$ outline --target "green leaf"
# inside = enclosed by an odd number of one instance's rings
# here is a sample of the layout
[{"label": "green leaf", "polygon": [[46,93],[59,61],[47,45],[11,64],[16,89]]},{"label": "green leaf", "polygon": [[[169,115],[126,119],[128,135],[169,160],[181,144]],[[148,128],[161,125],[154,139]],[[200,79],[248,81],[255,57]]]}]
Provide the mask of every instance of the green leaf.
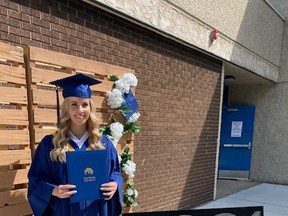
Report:
[{"label": "green leaf", "polygon": [[123,164],[126,164],[128,160],[128,158],[123,158],[125,159],[121,159],[123,160]]},{"label": "green leaf", "polygon": [[111,135],[111,131],[109,126],[103,126],[99,128],[100,133],[106,134],[107,135]]},{"label": "green leaf", "polygon": [[131,127],[131,131],[134,133],[138,133],[140,131],[140,127],[136,126],[133,124]]},{"label": "green leaf", "polygon": [[132,197],[127,197],[128,201],[128,202],[132,204],[134,201]]},{"label": "green leaf", "polygon": [[120,109],[119,110],[120,114],[124,116],[126,115],[126,113]]},{"label": "green leaf", "polygon": [[130,149],[127,145],[124,150],[124,153],[127,154],[128,154]]},{"label": "green leaf", "polygon": [[127,188],[129,188],[133,189],[134,187],[134,183],[133,182],[129,182],[127,185]]},{"label": "green leaf", "polygon": [[138,206],[138,203],[134,201],[133,201],[131,205],[134,207]]},{"label": "green leaf", "polygon": [[120,79],[115,75],[113,75],[108,77],[109,80],[114,82]]},{"label": "green leaf", "polygon": [[101,133],[105,131],[106,130],[106,126],[103,126],[99,128],[99,130]]},{"label": "green leaf", "polygon": [[126,131],[130,130],[133,124],[134,123],[126,122],[125,121],[124,127],[124,131]]}]

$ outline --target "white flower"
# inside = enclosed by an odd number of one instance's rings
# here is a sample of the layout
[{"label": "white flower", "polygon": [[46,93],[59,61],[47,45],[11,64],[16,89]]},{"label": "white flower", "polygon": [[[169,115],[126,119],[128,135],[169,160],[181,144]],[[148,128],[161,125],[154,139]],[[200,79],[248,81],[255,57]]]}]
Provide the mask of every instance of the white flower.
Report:
[{"label": "white flower", "polygon": [[122,137],[122,134],[124,130],[124,126],[120,123],[119,122],[115,122],[110,125],[111,134],[113,138],[113,139],[118,140]]},{"label": "white flower", "polygon": [[135,188],[134,192],[135,198],[138,196],[138,192]]},{"label": "white flower", "polygon": [[120,80],[115,81],[115,88],[119,90],[123,93],[128,93],[130,89],[130,83],[123,79],[118,79]]},{"label": "white flower", "polygon": [[128,196],[132,196],[134,192],[133,189],[129,188],[127,190],[126,188],[126,193]]},{"label": "white flower", "polygon": [[129,160],[129,161],[126,162],[123,166],[123,171],[129,176],[133,178],[134,177],[134,173],[136,170],[136,164],[133,162]]},{"label": "white flower", "polygon": [[107,101],[108,105],[112,108],[116,108],[120,107],[123,102],[125,101],[123,97],[122,92],[119,90],[114,88],[112,91],[107,92]]},{"label": "white flower", "polygon": [[122,159],[121,155],[118,154],[119,165],[121,163]]},{"label": "white flower", "polygon": [[130,86],[137,86],[138,81],[136,77],[133,73],[128,73],[130,74],[124,74],[122,78],[120,79],[127,81],[125,82],[129,83]]},{"label": "white flower", "polygon": [[140,112],[136,112],[138,113],[133,113],[133,115],[129,118],[128,122],[131,123],[135,123],[138,119],[140,116]]}]

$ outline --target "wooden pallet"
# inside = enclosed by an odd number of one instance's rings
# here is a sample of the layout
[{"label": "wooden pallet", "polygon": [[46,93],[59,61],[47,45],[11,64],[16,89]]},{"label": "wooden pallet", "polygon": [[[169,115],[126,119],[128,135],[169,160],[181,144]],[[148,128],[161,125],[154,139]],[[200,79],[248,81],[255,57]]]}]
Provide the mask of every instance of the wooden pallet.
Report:
[{"label": "wooden pallet", "polygon": [[[0,215],[18,216],[31,215],[32,211],[27,200],[27,185],[28,181],[27,176],[31,159],[38,144],[45,135],[56,132],[56,100],[55,87],[48,82],[73,75],[79,72],[88,74],[102,81],[102,83],[91,87],[92,91],[92,97],[97,109],[97,115],[100,125],[106,125],[111,122],[113,118],[123,122],[123,117],[118,114],[114,110],[107,106],[106,99],[106,92],[112,90],[113,82],[109,81],[108,76],[113,75],[122,76],[126,73],[134,73],[133,70],[128,69],[81,58],[34,47],[28,47],[22,48],[0,43],[0,138]],[[125,147],[129,145],[131,154],[133,154],[133,134],[127,133],[121,138],[117,147],[118,153],[122,153]],[[60,102],[63,100],[60,96]]]},{"label": "wooden pallet", "polygon": [[32,214],[32,212],[27,201],[27,175],[30,163],[31,163],[31,153],[29,145],[28,114],[27,108],[28,104],[27,95],[27,86],[25,76],[25,72],[23,52],[23,48],[0,43],[0,126],[0,209],[0,215],[19,216]]},{"label": "wooden pallet", "polygon": [[[33,47],[27,47],[25,50],[25,56],[27,76],[27,82],[31,88],[28,95],[29,109],[31,111],[30,126],[31,151],[33,152],[41,140],[45,135],[56,131],[56,122],[57,118],[56,111],[56,96],[54,86],[49,84],[51,81],[73,75],[79,72],[95,77],[103,83],[91,86],[92,94],[92,99],[97,109],[97,115],[100,125],[106,125],[112,122],[113,118],[120,122],[124,122],[124,118],[113,109],[107,106],[106,96],[106,92],[112,90],[113,82],[107,78],[112,75],[117,75],[119,78],[126,73],[134,73],[133,70],[115,66],[65,54]],[[117,148],[118,153],[122,153],[125,147],[129,145],[131,154],[133,155],[134,138],[132,133],[126,133],[119,141]],[[63,100],[60,91],[60,104]],[[122,187],[126,188],[126,182]],[[126,207],[123,212],[127,212]]]}]

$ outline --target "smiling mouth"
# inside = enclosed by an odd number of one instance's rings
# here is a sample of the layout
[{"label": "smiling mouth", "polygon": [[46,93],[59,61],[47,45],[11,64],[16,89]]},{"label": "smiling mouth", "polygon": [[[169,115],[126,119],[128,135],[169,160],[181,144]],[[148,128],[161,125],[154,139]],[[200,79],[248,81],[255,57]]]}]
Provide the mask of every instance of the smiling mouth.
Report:
[{"label": "smiling mouth", "polygon": [[74,116],[78,119],[82,119],[86,116],[84,115],[76,115]]}]

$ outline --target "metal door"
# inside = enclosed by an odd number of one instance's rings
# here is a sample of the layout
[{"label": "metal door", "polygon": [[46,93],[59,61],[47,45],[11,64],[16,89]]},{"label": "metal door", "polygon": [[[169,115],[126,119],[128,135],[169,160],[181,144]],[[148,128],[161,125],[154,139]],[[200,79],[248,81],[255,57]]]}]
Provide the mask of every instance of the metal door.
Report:
[{"label": "metal door", "polygon": [[223,108],[222,116],[221,129],[220,141],[219,160],[219,174],[218,178],[248,179],[250,174],[251,154],[252,150],[254,122],[255,110],[255,106],[231,106]]}]

